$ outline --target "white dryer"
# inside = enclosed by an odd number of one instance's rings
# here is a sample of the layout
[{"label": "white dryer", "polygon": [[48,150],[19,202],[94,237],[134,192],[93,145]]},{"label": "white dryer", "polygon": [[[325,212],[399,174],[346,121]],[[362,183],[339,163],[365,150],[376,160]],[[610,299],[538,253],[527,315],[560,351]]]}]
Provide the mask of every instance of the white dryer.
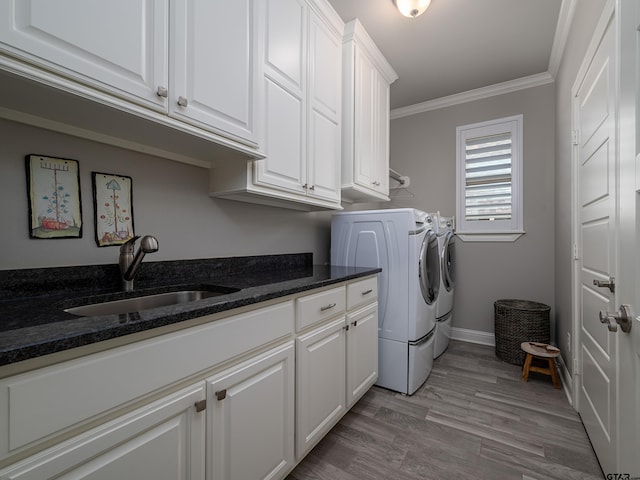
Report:
[{"label": "white dryer", "polygon": [[453,306],[455,283],[455,250],[454,217],[442,217],[439,212],[432,215],[436,226],[440,258],[440,287],[438,299],[436,307],[436,316],[437,322],[436,327],[434,351],[434,358],[440,356],[447,348],[451,339],[453,312]]},{"label": "white dryer", "polygon": [[412,394],[424,383],[431,371],[434,355],[434,337],[436,321],[436,303],[440,286],[440,274],[437,235],[434,229],[432,217],[427,213],[410,208],[344,212],[332,215],[331,238],[331,261],[333,265],[378,267],[383,269],[379,276],[379,318],[379,372],[377,385],[406,394]]}]

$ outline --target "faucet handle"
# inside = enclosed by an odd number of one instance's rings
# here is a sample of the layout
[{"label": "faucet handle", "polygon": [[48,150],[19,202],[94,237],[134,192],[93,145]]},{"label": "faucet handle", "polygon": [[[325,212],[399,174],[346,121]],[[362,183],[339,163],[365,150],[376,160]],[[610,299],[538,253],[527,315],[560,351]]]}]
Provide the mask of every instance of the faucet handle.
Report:
[{"label": "faucet handle", "polygon": [[136,240],[140,238],[140,236],[134,236],[122,244],[121,245],[120,249],[120,253],[133,253]]}]

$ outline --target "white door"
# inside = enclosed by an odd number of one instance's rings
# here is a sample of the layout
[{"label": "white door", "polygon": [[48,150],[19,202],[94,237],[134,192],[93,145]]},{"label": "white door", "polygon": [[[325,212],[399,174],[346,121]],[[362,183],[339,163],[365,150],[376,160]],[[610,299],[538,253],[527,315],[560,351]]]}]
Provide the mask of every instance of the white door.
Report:
[{"label": "white door", "polygon": [[617,334],[618,342],[620,407],[619,411],[621,440],[618,446],[619,472],[630,473],[630,477],[640,477],[640,457],[637,452],[640,439],[640,318],[636,316],[640,311],[640,253],[638,247],[639,240],[637,215],[640,211],[640,181],[638,133],[640,108],[640,92],[637,81],[637,73],[640,66],[640,0],[623,0],[618,3],[617,22],[619,26],[620,64],[618,104],[619,112],[619,153],[620,163],[619,186],[619,229],[620,247],[617,294],[618,298],[617,308],[621,303],[629,304],[634,313],[630,334]]},{"label": "white door", "polygon": [[599,320],[599,311],[614,311],[616,299],[612,283],[616,275],[617,210],[616,203],[615,72],[614,27],[611,21],[590,64],[578,86],[574,100],[576,125],[579,133],[577,152],[578,196],[578,244],[582,253],[579,266],[579,350],[576,355],[580,366],[577,407],[604,472],[616,472],[617,424],[617,383],[616,366],[618,354],[616,336],[621,333],[610,332]]},{"label": "white door", "polygon": [[[593,55],[587,55],[575,92],[574,121],[578,131],[577,154],[578,192],[578,243],[582,253],[579,264],[579,333],[577,407],[604,472],[608,475],[619,474],[625,479],[640,475],[640,460],[637,454],[637,443],[640,438],[640,323],[633,313],[640,307],[636,285],[640,269],[637,252],[637,224],[636,215],[638,199],[636,128],[638,107],[638,91],[636,76],[640,1],[630,2],[616,2],[616,19],[610,14],[607,26]],[[631,331],[623,327],[621,320],[622,305],[627,305],[630,315]]]}]

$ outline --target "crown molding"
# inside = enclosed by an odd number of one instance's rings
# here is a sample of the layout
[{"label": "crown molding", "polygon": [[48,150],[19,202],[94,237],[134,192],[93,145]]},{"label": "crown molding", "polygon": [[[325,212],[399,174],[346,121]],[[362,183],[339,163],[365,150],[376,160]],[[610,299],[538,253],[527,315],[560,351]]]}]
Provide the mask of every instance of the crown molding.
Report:
[{"label": "crown molding", "polygon": [[577,0],[562,0],[560,11],[555,33],[554,40],[548,66],[548,72],[555,80],[564,51],[577,3]]},{"label": "crown molding", "polygon": [[412,105],[391,110],[390,119],[395,119],[478,100],[551,83],[555,80],[564,51],[578,0],[562,0],[547,72],[472,90]]},{"label": "crown molding", "polygon": [[509,81],[456,94],[412,105],[391,110],[390,116],[391,120],[403,117],[422,113],[482,99],[548,84],[554,82],[554,78],[549,72],[545,72]]}]

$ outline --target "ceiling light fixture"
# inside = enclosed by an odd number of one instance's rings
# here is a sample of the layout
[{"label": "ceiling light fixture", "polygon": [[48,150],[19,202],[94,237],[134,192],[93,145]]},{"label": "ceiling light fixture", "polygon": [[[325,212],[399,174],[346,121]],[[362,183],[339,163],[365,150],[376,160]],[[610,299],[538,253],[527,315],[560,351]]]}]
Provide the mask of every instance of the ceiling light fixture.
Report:
[{"label": "ceiling light fixture", "polygon": [[392,0],[402,15],[407,17],[414,18],[420,15],[430,6],[431,0]]}]

